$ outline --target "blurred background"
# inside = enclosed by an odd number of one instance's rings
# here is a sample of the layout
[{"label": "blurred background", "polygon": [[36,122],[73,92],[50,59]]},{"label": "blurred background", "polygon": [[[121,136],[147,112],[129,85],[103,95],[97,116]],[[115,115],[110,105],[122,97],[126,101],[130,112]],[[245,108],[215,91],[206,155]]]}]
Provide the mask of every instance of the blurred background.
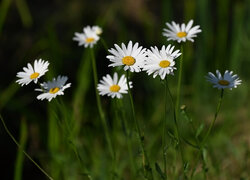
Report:
[{"label": "blurred background", "polygon": [[[0,5],[0,111],[9,129],[31,156],[56,179],[86,179],[80,172],[80,168],[69,142],[73,139],[78,148],[83,160],[94,179],[124,179],[143,179],[140,172],[133,178],[127,156],[125,139],[120,122],[114,111],[115,102],[106,97],[102,97],[102,101],[111,131],[117,157],[116,172],[111,172],[111,163],[96,106],[94,85],[92,76],[89,52],[72,40],[75,32],[82,32],[82,28],[88,25],[98,25],[103,28],[102,37],[110,49],[115,44],[127,43],[131,40],[147,48],[154,46],[160,47],[164,44],[172,44],[179,48],[179,44],[172,41],[168,42],[161,34],[166,22],[187,23],[190,19],[194,19],[194,25],[200,25],[202,30],[198,35],[194,43],[189,42],[185,43],[183,55],[184,65],[182,95],[181,104],[185,104],[197,127],[206,129],[213,118],[220,92],[205,81],[204,77],[209,71],[214,73],[217,68],[222,72],[227,69],[234,71],[242,80],[242,85],[232,91],[226,90],[219,116],[208,142],[207,150],[209,167],[208,172],[208,179],[249,179],[250,154],[250,110],[249,72],[250,60],[250,0],[122,0],[95,0],[89,1],[73,0],[69,1],[57,0],[50,1],[26,0],[1,0]],[[161,121],[164,116],[164,87],[158,78],[154,79],[144,72],[133,75],[133,91],[136,107],[136,113],[145,134],[146,147],[148,151],[156,179],[160,179],[155,169],[154,163],[162,165],[161,154]],[[21,71],[23,67],[39,58],[50,61],[49,71],[43,80],[49,80],[56,75],[66,75],[72,84],[72,88],[67,89],[61,98],[65,105],[65,112],[59,112],[55,102],[40,101],[36,99],[37,93],[32,90],[37,87],[33,84],[22,87],[15,83],[17,72]],[[0,124],[0,179],[5,180],[16,179],[32,179],[41,180],[46,178],[19,150]],[[95,47],[95,52],[99,78],[113,71],[108,66],[107,52],[100,41]],[[132,130],[130,135],[133,143],[133,150],[139,169],[141,160],[138,143],[132,120],[128,118],[128,127]],[[197,151],[185,145],[185,157],[190,165],[190,174],[195,165],[195,159]],[[72,139],[67,139],[68,134],[62,129],[59,121],[67,116],[72,125]],[[181,135],[192,140],[189,123],[182,116],[179,121],[181,125]],[[174,149],[169,142],[168,161],[169,172],[172,171]],[[177,81],[176,75],[169,77],[170,87],[175,96]],[[201,165],[196,166],[194,179],[202,179]],[[124,99],[126,113],[130,116],[130,109],[127,95]],[[169,115],[168,128],[170,132],[173,126],[171,115]],[[169,102],[168,112],[171,114],[171,107]],[[177,164],[176,171],[181,172],[180,168]]]}]

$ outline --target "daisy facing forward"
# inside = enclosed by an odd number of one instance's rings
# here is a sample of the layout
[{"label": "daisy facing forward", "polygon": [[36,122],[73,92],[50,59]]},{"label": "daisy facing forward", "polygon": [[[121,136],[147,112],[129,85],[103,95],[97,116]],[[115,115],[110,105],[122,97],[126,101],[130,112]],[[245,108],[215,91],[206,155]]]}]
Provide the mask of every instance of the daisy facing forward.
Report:
[{"label": "daisy facing forward", "polygon": [[180,50],[175,50],[174,52],[174,46],[169,45],[165,48],[164,44],[161,49],[159,51],[157,47],[151,47],[151,50],[148,49],[147,53],[148,57],[145,62],[145,64],[143,68],[143,70],[147,72],[149,76],[150,75],[153,74],[154,79],[158,74],[161,78],[161,79],[165,79],[165,76],[168,74],[173,74],[173,71],[177,68],[173,66],[175,65],[175,63],[174,59],[175,59],[181,55]]},{"label": "daisy facing forward", "polygon": [[129,70],[132,72],[140,72],[142,67],[143,67],[145,59],[146,59],[146,49],[141,46],[139,48],[139,44],[137,43],[136,43],[133,45],[132,41],[129,41],[127,48],[123,42],[120,48],[117,44],[114,45],[116,49],[112,48],[108,50],[112,55],[108,55],[107,58],[112,62],[109,66],[115,67],[116,66],[123,66],[124,64],[124,69],[125,71]]},{"label": "daisy facing forward", "polygon": [[78,45],[80,46],[84,45],[85,48],[89,47],[92,48],[95,43],[96,45],[96,42],[101,38],[97,34],[102,32],[100,28],[96,26],[95,25],[92,29],[90,26],[86,26],[88,27],[83,28],[83,33],[77,33],[76,31],[75,36],[74,38],[73,36],[73,40],[76,41],[78,41]]},{"label": "daisy facing forward", "polygon": [[63,91],[71,86],[71,83],[65,84],[68,78],[65,76],[58,76],[57,78],[53,78],[53,80],[51,81],[45,82],[41,84],[42,89],[36,89],[34,90],[39,91],[44,92],[36,97],[40,100],[47,99],[49,101],[50,101],[58,95],[64,95],[64,93]]},{"label": "daisy facing forward", "polygon": [[222,89],[229,88],[231,91],[232,89],[233,88],[237,88],[237,86],[241,84],[241,80],[239,78],[237,74],[233,75],[233,71],[228,71],[227,69],[224,73],[224,75],[223,77],[219,71],[220,70],[216,70],[217,78],[213,73],[209,72],[208,75],[209,76],[206,76],[207,81],[211,82],[212,83],[214,88]]},{"label": "daisy facing forward", "polygon": [[[99,89],[99,94],[103,96],[104,95],[110,96],[113,98],[117,97],[118,99],[122,98],[122,94],[126,94],[128,91],[127,80],[125,77],[125,75],[122,75],[118,81],[118,74],[115,72],[112,80],[112,78],[108,73],[105,77],[104,75],[103,78],[97,86],[98,91]],[[132,82],[129,82],[129,85],[131,89],[132,87]]]},{"label": "daisy facing forward", "polygon": [[34,66],[33,66],[29,63],[28,62],[27,67],[24,67],[22,72],[18,72],[16,76],[19,78],[16,82],[22,86],[24,85],[28,85],[31,82],[37,83],[38,79],[45,74],[48,70],[49,62],[41,59],[34,61]]},{"label": "daisy facing forward", "polygon": [[192,42],[194,42],[193,38],[198,36],[196,34],[201,32],[200,26],[198,25],[192,27],[193,23],[193,20],[190,20],[186,26],[184,23],[180,25],[175,23],[176,22],[172,21],[172,24],[166,23],[166,24],[169,29],[164,28],[163,31],[163,36],[166,36],[168,41],[171,40],[177,41],[179,43],[183,41],[183,42],[187,42],[185,41],[188,40]]}]

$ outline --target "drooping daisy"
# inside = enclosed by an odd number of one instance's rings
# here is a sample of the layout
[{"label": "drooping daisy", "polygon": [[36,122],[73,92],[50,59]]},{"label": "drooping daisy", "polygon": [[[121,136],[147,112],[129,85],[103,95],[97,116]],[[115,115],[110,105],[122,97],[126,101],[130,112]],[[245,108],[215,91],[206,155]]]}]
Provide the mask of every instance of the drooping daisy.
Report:
[{"label": "drooping daisy", "polygon": [[98,26],[93,26],[92,29],[97,35],[101,35],[102,33],[102,28],[101,28]]},{"label": "drooping daisy", "polygon": [[193,20],[190,20],[186,26],[184,23],[180,25],[175,23],[176,22],[172,21],[172,25],[168,23],[166,23],[166,24],[169,29],[164,28],[163,31],[163,36],[166,36],[168,41],[171,40],[177,41],[179,43],[183,41],[183,42],[187,42],[185,41],[188,40],[192,42],[194,42],[193,38],[198,36],[196,34],[201,32],[200,26],[198,25],[192,27],[193,23]]},{"label": "drooping daisy", "polygon": [[117,44],[114,45],[116,49],[112,48],[108,50],[112,55],[108,55],[107,58],[112,62],[109,66],[115,67],[116,66],[123,66],[124,64],[124,69],[125,71],[129,70],[132,72],[140,72],[142,67],[143,67],[145,59],[146,59],[146,48],[141,47],[143,46],[138,47],[139,45],[140,44],[136,43],[133,45],[132,41],[129,41],[127,48],[123,42],[120,48]]},{"label": "drooping daisy", "polygon": [[59,75],[57,78],[53,78],[53,80],[51,81],[45,82],[41,84],[42,88],[43,89],[36,89],[34,90],[39,91],[44,92],[36,97],[40,100],[47,99],[49,101],[50,101],[58,95],[64,95],[64,93],[63,91],[71,86],[71,83],[69,83],[65,85],[66,81],[67,81],[68,77]]},{"label": "drooping daisy", "polygon": [[145,62],[143,69],[145,71],[149,74],[147,75],[153,74],[154,79],[158,74],[161,78],[161,79],[165,79],[165,76],[168,74],[172,74],[173,76],[173,71],[177,68],[173,66],[175,65],[175,63],[174,59],[175,59],[181,55],[180,50],[175,50],[174,52],[174,46],[169,45],[165,48],[164,44],[160,50],[159,51],[157,47],[151,47],[151,50],[148,49],[147,53],[148,57]]},{"label": "drooping daisy", "polygon": [[27,67],[24,67],[22,72],[18,72],[16,76],[19,78],[16,82],[22,86],[24,85],[28,85],[31,82],[37,83],[38,79],[45,74],[48,70],[49,62],[41,59],[34,61],[34,66],[33,66],[29,63],[28,62]]},{"label": "drooping daisy", "polygon": [[[105,76],[103,76],[103,78],[97,86],[98,91],[99,89],[99,94],[103,96],[104,95],[110,96],[113,98],[117,97],[118,99],[122,98],[122,94],[126,94],[128,91],[127,80],[125,77],[125,75],[122,75],[118,81],[118,74],[116,73],[114,73],[113,78],[108,74]],[[131,89],[132,87],[132,82],[129,82],[129,85]]]},{"label": "drooping daisy", "polygon": [[92,48],[95,43],[96,45],[96,42],[101,38],[97,35],[96,30],[93,30],[90,26],[86,26],[88,27],[83,28],[83,33],[77,33],[76,31],[75,36],[74,38],[73,36],[73,40],[78,41],[78,45],[80,46],[84,45],[85,48],[88,47]]},{"label": "drooping daisy", "polygon": [[229,71],[227,70],[225,71],[223,77],[221,74],[218,69],[216,72],[217,76],[210,72],[209,71],[208,76],[206,76],[207,81],[211,82],[212,83],[214,88],[222,89],[229,88],[231,91],[232,89],[233,88],[237,88],[237,86],[241,84],[241,80],[239,78],[237,74],[233,75],[233,71]]}]

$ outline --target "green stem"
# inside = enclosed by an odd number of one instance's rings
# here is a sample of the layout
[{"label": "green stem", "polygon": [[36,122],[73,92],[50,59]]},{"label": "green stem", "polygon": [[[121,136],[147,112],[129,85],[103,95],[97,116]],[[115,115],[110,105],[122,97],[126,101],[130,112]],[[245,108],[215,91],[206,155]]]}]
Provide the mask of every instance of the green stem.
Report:
[{"label": "green stem", "polygon": [[127,121],[127,118],[126,120],[125,115],[124,108],[122,100],[118,100],[118,98],[116,101],[119,112],[120,110],[121,116],[121,121],[124,131],[123,131],[126,138],[126,141],[128,149],[130,159],[130,163],[132,168],[132,172],[134,176],[136,172],[136,165],[135,161],[133,157],[133,153],[132,149],[131,140],[129,136]]},{"label": "green stem", "polygon": [[[173,110],[174,118],[174,122],[177,133],[178,146],[179,146],[181,156],[183,168],[184,178],[187,179],[187,177],[185,169],[185,162],[183,152],[183,150],[180,137],[179,127],[177,122],[176,109]],[[167,79],[166,77],[166,81],[167,89],[169,93],[170,97],[173,107],[176,107],[173,105],[175,105],[173,100],[173,96],[172,95],[168,85]]]},{"label": "green stem", "polygon": [[94,81],[96,96],[97,103],[99,114],[101,119],[102,125],[103,126],[106,139],[109,149],[111,157],[112,157],[113,161],[115,160],[115,155],[111,141],[109,130],[109,129],[106,122],[104,114],[102,109],[100,97],[97,89],[97,85],[98,81],[97,74],[96,62],[95,59],[94,52],[93,48],[90,48],[90,52],[92,61],[92,65]]},{"label": "green stem", "polygon": [[210,126],[201,144],[203,148],[205,142],[206,142],[207,139],[211,131],[214,126],[216,120],[221,106],[222,100],[224,93],[224,89],[222,89],[221,92],[219,100],[216,111],[214,117],[214,118],[211,124],[210,125]]},{"label": "green stem", "polygon": [[181,45],[181,54],[182,52],[179,64],[178,73],[179,71],[178,76],[177,91],[177,96],[175,109],[176,111],[176,119],[180,118],[179,117],[180,108],[180,104],[181,88],[182,75],[183,67],[183,45]]},{"label": "green stem", "polygon": [[166,125],[167,119],[167,80],[165,80],[164,83],[164,108],[165,114],[162,124],[163,128],[162,141],[162,151],[163,155],[164,169],[164,174],[167,180],[167,169],[166,165],[167,167],[166,162],[167,162],[166,157],[167,153],[166,155],[166,129],[167,123]]},{"label": "green stem", "polygon": [[101,39],[101,44],[102,42],[104,48],[108,53],[108,47],[104,39],[103,38],[99,38]]},{"label": "green stem", "polygon": [[46,176],[49,178],[47,179],[53,180],[53,178],[47,174],[45,170],[44,170],[30,157],[22,147],[16,140],[9,130],[8,129],[1,115],[0,114],[1,121],[4,127],[4,128],[7,133],[18,147],[25,155],[41,172]]},{"label": "green stem", "polygon": [[130,100],[131,107],[132,111],[133,119],[136,126],[136,128],[139,138],[140,144],[143,154],[143,166],[145,177],[149,179],[153,179],[153,175],[149,160],[148,158],[144,144],[144,135],[142,135],[138,120],[137,119],[135,114],[135,110],[134,106],[133,99],[131,92],[131,89],[129,83],[129,71],[127,71],[126,76],[127,80],[128,92]]}]

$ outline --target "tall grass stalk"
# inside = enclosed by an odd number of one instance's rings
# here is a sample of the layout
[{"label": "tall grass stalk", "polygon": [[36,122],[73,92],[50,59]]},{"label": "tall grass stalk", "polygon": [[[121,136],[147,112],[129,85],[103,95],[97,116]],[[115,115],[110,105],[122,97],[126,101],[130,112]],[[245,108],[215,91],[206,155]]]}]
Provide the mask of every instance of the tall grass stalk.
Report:
[{"label": "tall grass stalk", "polygon": [[133,99],[130,86],[129,83],[129,71],[127,71],[126,74],[127,81],[128,91],[130,102],[131,107],[132,111],[133,119],[136,126],[136,130],[138,134],[141,148],[142,149],[143,157],[143,165],[144,173],[145,177],[149,179],[153,179],[153,175],[151,166],[150,165],[149,159],[147,155],[146,148],[145,150],[144,138],[145,140],[144,136],[141,131],[140,126],[135,114],[135,111]]},{"label": "tall grass stalk", "polygon": [[221,105],[224,93],[224,89],[221,89],[220,97],[219,100],[216,110],[213,121],[212,122],[210,125],[208,130],[206,134],[203,139],[201,144],[203,148],[205,142],[206,142],[208,137],[211,132],[212,128],[213,128],[219,112],[220,110]]},{"label": "tall grass stalk", "polygon": [[180,151],[182,162],[183,172],[184,174],[184,178],[187,179],[187,177],[185,167],[185,162],[184,158],[183,149],[181,142],[179,128],[177,120],[176,111],[174,102],[173,97],[168,85],[167,76],[166,78],[166,85],[168,92],[169,93],[173,108],[174,121],[175,127],[177,134],[178,146]]},{"label": "tall grass stalk", "polygon": [[177,96],[175,109],[176,111],[176,117],[177,121],[179,119],[180,105],[181,88],[182,75],[183,67],[183,46],[181,43],[181,56],[179,64],[178,73],[179,71],[178,75],[178,79],[177,90]]},{"label": "tall grass stalk", "polygon": [[[22,174],[24,158],[25,157],[21,150],[20,149],[17,153],[17,156],[15,164],[14,179],[15,180],[21,180],[22,178]],[[25,145],[26,147],[27,139],[28,132],[27,129],[27,124],[25,119],[23,119],[21,120],[20,135],[20,140],[19,140],[21,148],[24,149]]]},{"label": "tall grass stalk", "polygon": [[0,113],[0,118],[5,130],[10,137],[18,147],[24,154],[37,168],[46,176],[47,176],[48,179],[53,180],[53,178],[42,168],[30,157],[22,147],[17,141],[11,133],[7,127],[1,114]]},{"label": "tall grass stalk", "polygon": [[109,129],[106,121],[105,118],[104,112],[103,112],[101,104],[100,96],[97,89],[98,78],[97,73],[96,62],[93,48],[89,48],[92,62],[92,68],[94,80],[95,90],[97,103],[99,114],[101,119],[102,127],[103,125],[105,135],[109,150],[111,156],[113,160],[114,163],[115,161],[115,153],[113,149],[113,146],[111,140]]},{"label": "tall grass stalk", "polygon": [[121,115],[121,122],[123,130],[126,140],[126,142],[128,150],[130,162],[130,164],[132,168],[132,172],[133,176],[135,175],[136,171],[136,166],[135,159],[133,157],[133,153],[132,148],[131,139],[129,135],[128,129],[127,118],[126,119],[125,114],[123,102],[122,100],[118,100],[117,98],[116,102],[118,109]]},{"label": "tall grass stalk", "polygon": [[164,116],[162,124],[163,128],[162,135],[162,148],[163,158],[164,170],[164,174],[167,180],[167,165],[166,161],[167,163],[166,150],[166,134],[167,118],[167,80],[165,80],[164,83]]}]

